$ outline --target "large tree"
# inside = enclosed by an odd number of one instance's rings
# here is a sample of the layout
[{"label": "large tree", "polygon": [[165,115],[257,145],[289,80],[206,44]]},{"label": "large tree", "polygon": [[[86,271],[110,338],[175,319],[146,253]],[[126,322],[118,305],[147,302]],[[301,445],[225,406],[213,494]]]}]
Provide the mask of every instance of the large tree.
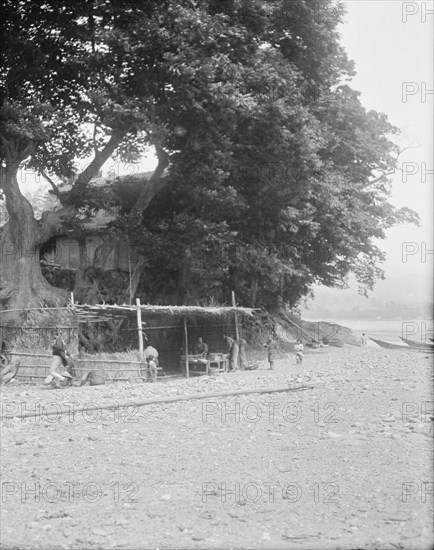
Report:
[{"label": "large tree", "polygon": [[[247,305],[274,308],[284,304],[294,305],[315,283],[344,286],[348,273],[354,271],[364,293],[372,288],[376,279],[383,276],[381,266],[384,256],[375,241],[385,237],[386,229],[400,222],[417,222],[417,216],[407,209],[394,209],[389,203],[389,177],[395,169],[399,152],[392,140],[397,131],[384,115],[364,110],[357,94],[346,84],[353,70],[339,45],[335,29],[342,12],[334,10],[333,14],[318,12],[316,4],[302,2],[258,3],[249,3],[242,12],[248,31],[255,29],[259,48],[235,72],[242,71],[242,88],[246,108],[228,112],[232,122],[224,131],[228,154],[220,155],[214,146],[214,130],[218,121],[212,117],[212,128],[198,114],[194,123],[203,135],[190,156],[184,149],[172,176],[183,183],[182,187],[172,186],[154,202],[135,239],[148,249],[149,260],[142,290],[144,299],[159,300],[168,295],[173,299],[207,300],[210,296],[222,301],[235,289],[240,301]],[[213,116],[208,108],[205,115]]]},{"label": "large tree", "polygon": [[[196,99],[196,95],[208,96],[216,110],[229,104],[237,105],[237,98],[224,93],[225,70],[233,63],[228,55],[249,39],[243,29],[228,23],[224,16],[213,14],[191,2],[175,2],[82,0],[73,3],[51,2],[37,3],[24,0],[4,3],[3,47],[5,66],[2,76],[1,138],[2,186],[10,221],[2,230],[2,252],[0,301],[5,305],[19,307],[62,300],[62,293],[50,288],[42,276],[39,264],[39,250],[52,236],[62,231],[62,225],[76,214],[79,207],[97,208],[88,189],[88,183],[115,152],[123,159],[135,159],[149,146],[154,147],[159,161],[154,174],[143,186],[132,209],[132,214],[139,217],[165,182],[161,177],[172,155],[179,150],[182,133],[179,123],[185,112],[201,108]],[[60,210],[48,213],[36,222],[31,206],[21,193],[17,179],[18,168],[25,162],[49,179],[62,205]],[[84,171],[78,174],[69,193],[61,195],[52,177],[65,178],[74,173],[76,159],[93,157]],[[195,141],[200,131],[189,133],[188,140]]]},{"label": "large tree", "polygon": [[[42,276],[39,261],[40,248],[54,235],[78,226],[77,209],[95,210],[103,203],[88,184],[112,155],[134,161],[149,147],[154,147],[159,163],[152,177],[143,181],[123,204],[123,214],[111,231],[129,235],[142,252],[138,266],[146,275],[147,282],[139,286],[139,272],[135,273],[136,289],[145,298],[197,302],[211,289],[218,300],[232,287],[244,303],[274,307],[282,303],[294,304],[314,282],[337,284],[352,269],[368,288],[380,273],[381,254],[371,241],[393,223],[411,218],[411,213],[395,211],[387,202],[386,177],[396,164],[396,151],[388,136],[395,131],[384,116],[364,111],[356,94],[344,83],[353,73],[335,31],[343,10],[335,1],[275,0],[194,0],[81,0],[74,2],[4,1],[2,96],[1,121],[2,187],[10,220],[2,230],[2,252],[0,302],[10,308],[64,301],[64,293],[49,286]],[[20,191],[16,173],[24,161],[49,179],[62,207],[36,220],[31,206]],[[61,193],[55,182],[76,173],[76,160],[92,157],[86,169],[75,176],[69,193]],[[201,266],[202,280],[193,281],[194,263]],[[171,177],[162,177],[167,167]]]}]

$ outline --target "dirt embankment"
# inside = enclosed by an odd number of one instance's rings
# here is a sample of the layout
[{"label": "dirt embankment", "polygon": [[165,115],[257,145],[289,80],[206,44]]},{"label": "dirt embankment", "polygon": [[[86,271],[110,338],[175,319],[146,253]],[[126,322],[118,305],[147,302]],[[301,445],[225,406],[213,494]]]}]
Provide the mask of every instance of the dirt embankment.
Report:
[{"label": "dirt embankment", "polygon": [[243,326],[246,339],[253,345],[259,345],[265,341],[274,333],[281,342],[291,344],[299,339],[305,344],[312,344],[315,348],[315,345],[322,344],[339,347],[347,345],[361,346],[361,340],[360,335],[354,333],[350,328],[334,323],[325,321],[313,322],[306,321],[286,310],[282,310],[277,313],[271,314],[264,312],[257,313],[253,319],[246,319]]}]

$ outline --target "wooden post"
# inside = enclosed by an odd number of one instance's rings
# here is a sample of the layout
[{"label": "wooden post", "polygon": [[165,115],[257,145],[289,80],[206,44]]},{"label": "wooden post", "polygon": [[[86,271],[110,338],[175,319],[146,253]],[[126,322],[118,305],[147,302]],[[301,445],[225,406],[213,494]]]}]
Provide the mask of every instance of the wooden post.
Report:
[{"label": "wooden post", "polygon": [[137,324],[138,332],[139,348],[139,352],[140,362],[142,362],[143,364],[144,356],[143,342],[142,323],[141,310],[140,303],[140,299],[138,298],[136,299],[137,313]]},{"label": "wooden post", "polygon": [[185,369],[186,377],[189,377],[189,364],[188,343],[188,339],[187,320],[185,316],[183,320],[184,331],[185,351]]},{"label": "wooden post", "polygon": [[71,304],[74,305],[74,294],[75,293],[71,292]]},{"label": "wooden post", "polygon": [[[239,341],[240,336],[239,334],[238,319],[236,311],[234,314],[235,318],[235,328],[236,340]],[[236,307],[235,296],[235,294],[233,290],[232,293],[232,306],[235,307]]]}]

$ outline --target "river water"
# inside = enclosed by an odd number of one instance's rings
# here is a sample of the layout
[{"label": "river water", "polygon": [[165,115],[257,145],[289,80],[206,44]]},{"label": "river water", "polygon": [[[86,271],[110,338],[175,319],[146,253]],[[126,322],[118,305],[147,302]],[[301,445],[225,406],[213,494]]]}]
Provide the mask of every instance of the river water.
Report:
[{"label": "river water", "polygon": [[[366,336],[390,342],[401,343],[400,337],[407,338],[420,342],[431,342],[430,338],[434,338],[433,333],[433,319],[401,320],[375,320],[337,319],[332,322],[352,329],[355,333],[360,335],[364,332]],[[318,321],[320,319],[305,319],[311,322]]]}]

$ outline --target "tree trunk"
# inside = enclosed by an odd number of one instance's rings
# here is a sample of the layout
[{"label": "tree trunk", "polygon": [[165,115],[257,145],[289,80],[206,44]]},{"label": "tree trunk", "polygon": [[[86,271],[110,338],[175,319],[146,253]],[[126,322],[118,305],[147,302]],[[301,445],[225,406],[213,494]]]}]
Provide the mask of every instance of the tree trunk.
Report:
[{"label": "tree trunk", "polygon": [[107,143],[101,151],[95,151],[94,157],[87,167],[80,174],[74,183],[69,195],[68,200],[72,202],[79,201],[91,179],[97,176],[100,169],[115,151],[130,129],[129,126],[125,128],[121,128],[116,131],[114,131]]},{"label": "tree trunk", "polygon": [[[74,198],[79,201],[88,183],[111,155],[128,132],[130,128],[123,128],[114,133],[102,151],[97,151],[90,165],[79,175],[61,209],[44,213],[39,223],[35,218],[32,206],[20,191],[17,179],[17,173],[21,163],[32,153],[33,147],[30,141],[21,151],[18,143],[2,138],[6,160],[6,168],[1,169],[1,187],[6,198],[6,206],[9,216],[9,221],[0,231],[0,309],[19,309],[32,307],[55,306],[66,303],[69,293],[50,285],[42,274],[40,262],[40,248],[52,237],[59,233],[64,222],[76,215],[76,208],[72,203]],[[153,175],[144,187],[138,200],[133,209],[134,214],[142,213],[149,205],[152,199],[167,183],[167,178],[160,177],[169,163],[167,154],[158,143],[156,149],[159,162]],[[78,278],[77,290],[87,284]],[[92,287],[91,293],[97,292],[96,283]],[[92,301],[99,300],[94,295]]]},{"label": "tree trunk", "polygon": [[193,282],[192,262],[193,258],[193,253],[189,246],[184,250],[184,256],[181,263],[179,271],[178,288],[178,296],[177,303],[180,305],[198,305],[199,301],[198,288]]},{"label": "tree trunk", "polygon": [[146,210],[155,196],[167,185],[167,178],[162,178],[163,174],[169,163],[169,156],[157,142],[155,148],[158,160],[157,166],[149,181],[146,182],[137,201],[132,210],[132,214],[140,214]]},{"label": "tree trunk", "polygon": [[27,199],[21,193],[17,180],[18,162],[7,163],[6,167],[2,172],[2,179],[1,184],[6,200],[6,206],[9,216],[9,222],[1,229],[0,296],[0,309],[14,309],[58,305],[65,302],[67,297],[67,292],[51,286],[42,275],[39,253],[42,244],[40,227],[34,216],[32,207]]},{"label": "tree trunk", "polygon": [[250,306],[254,308],[256,307],[259,287],[259,281],[257,276],[253,276],[252,278],[251,287],[251,301]]}]

